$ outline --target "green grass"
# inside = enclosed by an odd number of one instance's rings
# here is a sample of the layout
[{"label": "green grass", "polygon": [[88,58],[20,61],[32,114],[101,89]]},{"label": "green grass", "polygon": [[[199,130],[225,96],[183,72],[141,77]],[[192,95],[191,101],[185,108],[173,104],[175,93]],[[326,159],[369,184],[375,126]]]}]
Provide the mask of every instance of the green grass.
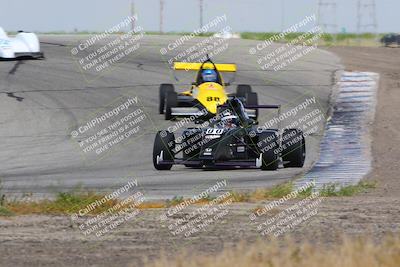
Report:
[{"label": "green grass", "polygon": [[[10,216],[20,214],[69,214],[76,213],[97,200],[101,200],[105,195],[89,192],[84,192],[76,191],[58,193],[55,198],[51,200],[29,201],[15,200],[9,201],[3,197],[0,197],[0,216]],[[254,202],[269,199],[277,199],[288,195],[294,190],[294,186],[292,182],[289,182],[277,185],[270,188],[260,189],[250,192],[238,192],[234,191],[230,192],[233,202]],[[347,197],[362,193],[376,187],[376,182],[361,181],[357,184],[343,187],[337,184],[326,184],[319,192],[321,197]],[[177,196],[170,200],[155,202],[147,202],[140,204],[138,208],[142,209],[165,208],[180,204],[185,198]],[[96,207],[94,211],[90,212],[90,215],[99,214],[113,207],[121,201],[114,199],[105,202],[102,206]],[[297,198],[304,198],[310,196],[314,190],[313,186],[303,191],[299,192]],[[212,196],[198,201],[195,204],[204,204],[212,200]]]},{"label": "green grass", "polygon": [[314,187],[312,186],[308,187],[306,190],[300,191],[298,193],[298,198],[306,198],[312,195],[313,191],[314,191]]},{"label": "green grass", "polygon": [[[48,208],[50,210],[54,210],[59,211],[65,213],[69,213],[76,212],[97,200],[100,200],[104,196],[99,194],[91,193],[79,193],[63,192],[57,194],[55,201],[49,203]],[[111,204],[106,204],[100,207],[98,212],[102,212],[113,205],[109,205],[116,202],[111,200]]]},{"label": "green grass", "polygon": [[[315,191],[319,192],[320,196],[325,197],[348,197],[356,195],[360,193],[367,192],[368,190],[376,187],[376,182],[365,181],[361,181],[355,185],[343,186],[343,187],[338,184],[327,184],[323,186],[323,188],[319,190],[315,190],[315,187],[309,187],[305,190],[298,192],[297,198],[302,199],[310,196]],[[274,199],[281,198],[288,195],[294,190],[294,186],[292,182],[289,182],[277,185],[270,188],[256,190],[252,192],[231,192],[235,202],[248,202],[261,200],[268,199]]]},{"label": "green grass", "polygon": [[[267,40],[271,38],[280,34],[280,32],[264,32],[266,33],[260,32],[245,32],[241,33],[241,38],[245,39],[258,40]],[[304,32],[294,32],[286,34],[282,39],[279,40],[282,42],[289,42],[294,40],[304,34]],[[333,40],[334,35],[328,34],[323,34],[321,38],[325,41],[329,41]],[[315,34],[311,34],[306,37],[306,40],[311,38],[315,36]]]},{"label": "green grass", "polygon": [[252,192],[240,192],[232,191],[231,194],[235,202],[245,202],[261,200],[268,199],[272,199],[281,198],[289,194],[293,191],[294,187],[292,182],[289,182],[285,183],[279,184],[269,188],[263,189],[259,189]]},{"label": "green grass", "polygon": [[[149,35],[179,35],[177,36],[190,35],[194,33],[192,32],[177,32],[173,31],[169,32],[163,32],[163,33],[155,31],[146,31],[146,34]],[[207,37],[211,36],[215,34],[215,32],[204,32],[206,33],[201,33],[196,35],[196,37]]]},{"label": "green grass", "polygon": [[[78,32],[70,31],[51,31],[47,32],[36,32],[36,33],[44,35],[48,34],[51,35],[72,35],[70,34],[77,35],[91,35],[100,34],[104,33],[100,31],[99,32],[93,31],[76,31]],[[154,31],[145,31],[146,35],[176,35],[180,36],[193,34],[191,33],[193,32],[173,32],[175,31],[160,33],[162,32]],[[195,36],[198,37],[207,37],[211,36],[216,33],[214,32],[208,32],[204,33],[201,33]],[[126,34],[126,32],[115,32],[117,33],[112,33],[115,34]],[[17,32],[9,32],[10,35],[14,35],[18,33]]]},{"label": "green grass", "polygon": [[326,197],[346,197],[353,196],[360,193],[367,192],[368,190],[376,187],[376,182],[362,181],[361,180],[358,184],[354,185],[344,186],[342,187],[337,184],[330,184],[324,185],[322,189],[319,191],[321,196]]},{"label": "green grass", "polygon": [[[386,34],[361,33],[363,34],[347,33],[341,33],[335,34],[323,33],[318,45],[350,45],[348,46],[356,45],[371,46],[376,45],[380,45],[379,40]],[[267,40],[276,35],[280,35],[280,32],[242,32],[240,37],[244,39],[259,40]],[[293,41],[305,32],[298,32],[296,33],[289,33],[282,38],[282,39],[278,41],[284,43]],[[316,35],[309,35],[306,40],[311,38]]]},{"label": "green grass", "polygon": [[6,208],[2,206],[0,206],[0,216],[12,216],[15,214]]},{"label": "green grass", "polygon": [[181,196],[174,196],[172,199],[168,200],[167,199],[167,204],[168,206],[172,206],[177,205],[183,202],[184,200],[185,199]]},{"label": "green grass", "polygon": [[[317,45],[322,46],[379,46],[382,44],[378,41],[386,34],[382,33],[378,34],[368,33],[357,34],[353,33],[341,33],[335,34],[323,33]],[[280,32],[242,32],[240,34],[242,39],[259,40],[267,40],[276,35],[280,35]],[[51,31],[49,32],[38,32],[39,34],[64,35],[62,34],[89,35],[100,34],[104,32],[88,31]],[[146,31],[146,35],[173,35],[180,36],[193,34],[191,32],[186,32],[172,31],[163,33],[156,31]],[[282,43],[293,42],[300,36],[304,34],[304,32],[293,32],[285,35],[283,39],[276,41]],[[207,37],[212,36],[216,32],[208,32],[204,33],[200,33],[197,37]],[[301,43],[315,36],[316,35],[308,35]],[[15,35],[17,32],[10,32],[11,35]],[[118,34],[124,34],[124,32],[119,32]]]},{"label": "green grass", "polygon": [[1,184],[2,182],[0,178],[0,216],[10,216],[15,215],[10,210],[5,207],[4,208],[5,201],[5,197],[2,193],[2,184]]},{"label": "green grass", "polygon": [[288,182],[288,183],[279,184],[279,185],[273,187],[269,190],[266,191],[265,194],[266,197],[276,198],[280,198],[289,194],[293,191],[293,184],[292,182]]},{"label": "green grass", "polygon": [[[63,192],[57,194],[55,199],[50,200],[30,201],[24,201],[16,200],[8,201],[6,200],[3,207],[15,214],[69,214],[76,213],[80,210],[84,208],[95,201],[101,199],[105,196],[90,192],[85,193],[69,192]],[[92,214],[98,214],[114,206],[117,202],[117,200],[110,200],[105,203],[101,206],[95,209]]]}]

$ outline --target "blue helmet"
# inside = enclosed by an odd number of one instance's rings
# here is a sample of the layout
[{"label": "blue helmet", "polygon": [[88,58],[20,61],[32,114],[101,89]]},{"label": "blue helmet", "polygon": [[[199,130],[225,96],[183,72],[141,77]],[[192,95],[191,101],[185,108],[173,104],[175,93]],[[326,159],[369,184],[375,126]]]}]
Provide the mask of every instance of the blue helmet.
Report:
[{"label": "blue helmet", "polygon": [[202,78],[204,82],[216,82],[217,80],[217,74],[215,70],[211,69],[206,69],[202,71]]}]

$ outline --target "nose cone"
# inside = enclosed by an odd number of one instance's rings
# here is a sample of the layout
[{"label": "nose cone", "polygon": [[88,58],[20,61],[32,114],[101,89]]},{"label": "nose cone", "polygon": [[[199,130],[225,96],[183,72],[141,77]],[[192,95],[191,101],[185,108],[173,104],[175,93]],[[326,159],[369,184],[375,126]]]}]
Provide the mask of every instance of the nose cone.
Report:
[{"label": "nose cone", "polygon": [[1,40],[0,39],[0,58],[15,58],[15,55],[13,50],[11,46],[2,45]]},{"label": "nose cone", "polygon": [[227,97],[223,87],[219,84],[218,83],[214,83],[208,82],[210,83],[204,83],[199,86],[199,92],[197,96],[197,100],[212,114],[216,114],[217,110],[217,106],[225,103],[227,99]]}]

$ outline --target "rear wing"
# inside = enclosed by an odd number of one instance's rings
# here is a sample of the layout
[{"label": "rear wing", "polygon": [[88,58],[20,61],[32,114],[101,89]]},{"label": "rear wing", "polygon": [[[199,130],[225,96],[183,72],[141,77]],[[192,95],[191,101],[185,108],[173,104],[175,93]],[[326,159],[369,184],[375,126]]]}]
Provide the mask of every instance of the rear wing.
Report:
[{"label": "rear wing", "polygon": [[281,105],[244,105],[245,110],[249,117],[256,117],[256,113],[255,110],[260,109],[277,109],[278,117],[281,115]]},{"label": "rear wing", "polygon": [[245,105],[245,108],[252,109],[280,109],[281,107],[281,105]]},{"label": "rear wing", "polygon": [[[254,114],[256,109],[275,109],[277,110],[277,114],[278,118],[280,117],[281,113],[281,105],[246,105],[244,106],[246,111],[250,116],[250,114]],[[281,122],[282,121],[278,120],[277,126],[280,131],[281,128]]]},{"label": "rear wing", "polygon": [[227,63],[215,64],[208,62],[204,63],[196,63],[178,62],[174,62],[174,69],[177,70],[184,70],[188,71],[191,70],[196,71],[200,70],[202,64],[204,69],[214,69],[214,65],[219,72],[236,72],[237,70],[236,64]]}]

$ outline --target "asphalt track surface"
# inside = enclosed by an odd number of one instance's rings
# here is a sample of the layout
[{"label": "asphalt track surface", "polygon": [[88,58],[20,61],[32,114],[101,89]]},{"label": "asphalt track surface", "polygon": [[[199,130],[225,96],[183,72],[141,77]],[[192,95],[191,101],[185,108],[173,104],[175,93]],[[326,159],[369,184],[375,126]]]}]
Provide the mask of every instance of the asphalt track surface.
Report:
[{"label": "asphalt track surface", "polygon": [[[256,169],[214,170],[188,169],[182,166],[174,166],[171,171],[155,171],[152,162],[152,148],[156,130],[166,128],[175,122],[166,122],[158,112],[158,87],[160,83],[175,83],[179,92],[193,79],[193,74],[184,73],[178,82],[174,80],[166,61],[173,55],[202,40],[194,39],[165,56],[160,55],[160,49],[177,38],[173,36],[145,36],[140,42],[140,48],[100,76],[88,73],[84,74],[69,51],[89,36],[45,36],[40,37],[46,60],[10,61],[0,62],[0,165],[1,188],[6,194],[42,196],[79,187],[100,192],[115,189],[134,179],[138,180],[140,188],[149,199],[179,196],[191,196],[213,185],[224,178],[228,181],[227,189],[253,189],[269,186],[292,179],[305,171],[318,157],[318,149],[322,131],[307,138],[307,157],[305,167],[301,169],[291,168],[274,171],[263,171]],[[250,84],[259,96],[259,104],[279,104],[291,106],[294,100],[304,98],[305,93],[314,95],[324,113],[328,113],[330,97],[335,76],[342,69],[338,57],[325,51],[316,50],[299,59],[281,71],[263,71],[257,64],[257,57],[277,48],[272,46],[254,55],[249,55],[249,48],[256,46],[256,41],[233,39],[228,41],[228,49],[216,56],[214,61],[238,63],[238,72],[230,90],[234,91],[237,84]],[[89,115],[103,108],[107,109],[112,101],[126,95],[139,98],[151,123],[145,124],[141,130],[143,134],[131,142],[123,143],[104,157],[88,163],[82,156],[82,152],[70,135],[75,126],[84,124]]]}]

